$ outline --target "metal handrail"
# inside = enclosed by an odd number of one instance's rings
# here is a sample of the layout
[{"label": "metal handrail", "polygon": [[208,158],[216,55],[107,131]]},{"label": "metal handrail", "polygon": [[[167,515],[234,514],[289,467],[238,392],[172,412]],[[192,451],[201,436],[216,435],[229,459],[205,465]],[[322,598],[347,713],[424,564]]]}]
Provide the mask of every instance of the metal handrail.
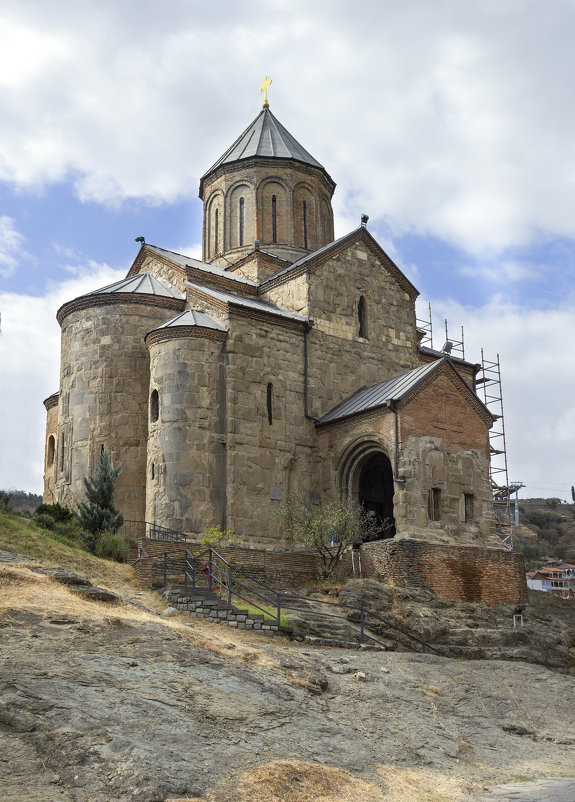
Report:
[{"label": "metal handrail", "polygon": [[167,540],[176,542],[183,541],[187,541],[187,537],[184,533],[147,521],[124,520],[122,527],[118,530],[120,534],[133,537],[144,537],[150,539],[154,539]]}]

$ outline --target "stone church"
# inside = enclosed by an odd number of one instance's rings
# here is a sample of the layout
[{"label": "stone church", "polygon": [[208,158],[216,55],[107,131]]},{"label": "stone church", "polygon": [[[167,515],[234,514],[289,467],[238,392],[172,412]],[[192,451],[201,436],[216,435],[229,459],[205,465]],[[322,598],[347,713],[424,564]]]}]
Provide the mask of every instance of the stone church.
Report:
[{"label": "stone church", "polygon": [[282,125],[265,104],[258,116],[200,179],[199,195],[203,203],[203,260],[143,242],[125,279],[64,303],[57,313],[61,334],[60,390],[45,401],[47,420],[44,500],[75,507],[84,494],[83,478],[95,472],[103,447],[121,467],[116,502],[127,520],[151,522],[194,535],[216,525],[233,529],[246,545],[279,550],[287,546],[275,512],[280,499],[295,491],[318,504],[325,498],[353,497],[388,526],[386,533],[394,542],[443,546],[451,556],[455,547],[502,551],[495,529],[489,469],[489,431],[494,419],[475,393],[476,365],[422,346],[414,309],[418,291],[369,233],[366,219],[352,231],[334,240],[332,201],[335,184],[329,173]]}]

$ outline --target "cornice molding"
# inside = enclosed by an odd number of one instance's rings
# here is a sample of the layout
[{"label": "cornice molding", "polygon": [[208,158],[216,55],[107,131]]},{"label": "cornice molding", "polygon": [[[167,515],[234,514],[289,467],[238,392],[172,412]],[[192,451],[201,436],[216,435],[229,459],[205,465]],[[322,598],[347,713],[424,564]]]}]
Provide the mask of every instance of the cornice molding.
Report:
[{"label": "cornice molding", "polygon": [[186,301],[175,298],[139,293],[117,293],[103,294],[83,296],[63,304],[57,312],[57,319],[60,326],[68,316],[74,312],[96,307],[118,305],[136,305],[161,309],[171,309],[179,311],[184,311]]}]

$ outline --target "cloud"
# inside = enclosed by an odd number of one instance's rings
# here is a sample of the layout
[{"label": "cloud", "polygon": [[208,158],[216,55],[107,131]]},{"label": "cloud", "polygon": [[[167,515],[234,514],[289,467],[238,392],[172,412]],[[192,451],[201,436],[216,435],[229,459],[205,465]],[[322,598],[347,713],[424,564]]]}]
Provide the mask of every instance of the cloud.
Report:
[{"label": "cloud", "polygon": [[459,269],[460,274],[476,278],[480,278],[495,284],[500,284],[500,285],[532,279],[536,279],[542,276],[542,267],[532,263],[524,263],[512,260],[510,261],[503,261],[497,264],[487,264],[465,265]]},{"label": "cloud", "polygon": [[3,21],[13,43],[9,70],[4,70],[3,125],[0,140],[0,177],[22,188],[65,179],[74,181],[79,198],[110,204],[137,197],[156,203],[183,198],[196,191],[198,177],[214,162],[258,112],[260,82],[273,63],[270,103],[274,112],[340,183],[335,202],[337,217],[349,229],[364,210],[375,220],[385,220],[392,236],[407,232],[436,236],[476,254],[494,254],[543,234],[574,238],[575,108],[569,101],[575,58],[571,37],[575,15],[574,4],[561,2],[543,16],[538,5],[512,0],[504,4],[416,0],[407,4],[366,0],[359,15],[345,0],[264,4],[227,2],[201,7],[178,0],[140,4],[136,15],[130,5],[106,1],[84,4],[80,15],[72,3],[31,2],[7,6]]},{"label": "cloud", "polygon": [[30,258],[30,256],[23,248],[24,237],[15,227],[15,223],[14,219],[8,216],[0,216],[0,276],[8,277],[14,274],[21,260]]},{"label": "cloud", "polygon": [[78,268],[76,277],[53,285],[45,296],[39,297],[13,293],[0,293],[0,308],[2,312],[2,333],[0,337],[0,363],[1,367],[0,396],[0,489],[24,489],[31,492],[42,492],[43,449],[46,414],[41,402],[59,388],[60,332],[55,316],[60,305],[68,300],[124,277],[126,270],[118,271],[105,264],[98,265],[92,264]]}]

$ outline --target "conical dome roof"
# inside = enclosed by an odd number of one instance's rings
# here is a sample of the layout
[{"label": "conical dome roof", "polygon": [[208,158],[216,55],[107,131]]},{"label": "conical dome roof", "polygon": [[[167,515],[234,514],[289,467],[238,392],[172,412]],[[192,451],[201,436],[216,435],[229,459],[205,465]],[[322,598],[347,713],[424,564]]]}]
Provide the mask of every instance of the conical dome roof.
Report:
[{"label": "conical dome roof", "polygon": [[186,297],[180,292],[168,281],[155,276],[149,273],[142,273],[122,280],[93,291],[86,295],[90,296],[104,294],[124,293],[145,294],[174,298],[183,300]]},{"label": "conical dome roof", "polygon": [[268,108],[264,108],[256,118],[232,145],[204,175],[202,181],[215,170],[222,165],[254,157],[293,159],[325,171],[322,165],[301,146],[297,141],[277,119]]}]

